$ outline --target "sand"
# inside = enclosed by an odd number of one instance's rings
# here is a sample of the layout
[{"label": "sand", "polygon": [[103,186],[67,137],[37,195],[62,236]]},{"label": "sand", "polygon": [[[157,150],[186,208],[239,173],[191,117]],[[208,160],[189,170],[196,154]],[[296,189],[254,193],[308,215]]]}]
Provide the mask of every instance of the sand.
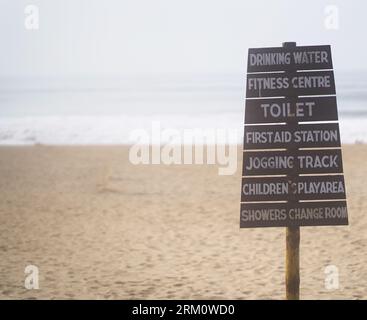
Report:
[{"label": "sand", "polygon": [[[128,160],[128,148],[120,146],[90,147],[66,147],[34,146],[30,147],[0,147],[0,299],[32,299],[164,299],[284,299],[285,228],[239,229],[239,212],[241,175],[240,164],[235,176],[219,176],[216,165],[131,165]],[[301,232],[301,299],[367,299],[367,145],[348,145],[343,147],[350,225],[334,227],[302,227]],[[24,286],[24,268],[30,264],[36,265],[40,271],[39,290],[27,290]],[[339,289],[326,290],[324,269],[329,265],[337,266],[339,273]]]}]

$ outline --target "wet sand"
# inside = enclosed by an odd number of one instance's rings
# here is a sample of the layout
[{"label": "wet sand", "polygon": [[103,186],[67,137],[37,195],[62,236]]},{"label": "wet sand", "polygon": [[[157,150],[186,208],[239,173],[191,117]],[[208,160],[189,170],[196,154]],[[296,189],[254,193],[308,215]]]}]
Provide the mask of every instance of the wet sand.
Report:
[{"label": "wet sand", "polygon": [[[237,174],[230,176],[219,176],[216,165],[131,165],[128,160],[128,147],[115,146],[93,147],[66,147],[34,146],[30,147],[0,147],[0,299],[30,299],[164,299],[284,299],[285,228],[239,229],[239,220],[241,161],[240,153]],[[367,145],[348,145],[343,147],[344,164],[350,225],[335,227],[305,227],[301,229],[301,299],[367,299]],[[30,264],[38,266],[40,273],[39,291],[24,289],[24,268]],[[336,265],[339,271],[339,290],[326,290],[324,268],[329,265]]]}]

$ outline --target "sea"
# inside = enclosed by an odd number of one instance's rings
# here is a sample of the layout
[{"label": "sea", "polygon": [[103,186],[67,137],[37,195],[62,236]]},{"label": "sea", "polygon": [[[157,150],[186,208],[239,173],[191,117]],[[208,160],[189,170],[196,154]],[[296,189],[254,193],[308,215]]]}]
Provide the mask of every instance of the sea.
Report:
[{"label": "sea", "polygon": [[[136,143],[136,132],[144,131],[149,135],[158,123],[161,130],[194,130],[198,129],[209,130],[215,129],[237,131],[237,135],[228,135],[228,143],[242,143],[245,105],[245,92],[246,74],[235,74],[196,74],[183,73],[179,74],[147,74],[116,76],[106,75],[102,76],[34,77],[0,77],[0,145],[85,145],[126,144]],[[367,72],[335,72],[338,110],[342,144],[367,143]],[[151,143],[157,142],[152,138]]]}]

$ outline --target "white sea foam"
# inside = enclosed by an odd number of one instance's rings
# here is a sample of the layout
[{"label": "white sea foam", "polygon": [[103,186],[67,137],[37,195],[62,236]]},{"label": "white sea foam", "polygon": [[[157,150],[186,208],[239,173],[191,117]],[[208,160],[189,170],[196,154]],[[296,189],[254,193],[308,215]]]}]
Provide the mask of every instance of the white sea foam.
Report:
[{"label": "white sea foam", "polygon": [[[56,79],[0,79],[0,145],[47,144],[59,145],[104,144],[124,144],[135,143],[130,138],[132,131],[138,129],[143,129],[150,133],[153,122],[160,122],[161,129],[170,128],[181,131],[187,129],[238,129],[237,138],[227,142],[242,144],[244,110],[245,80],[243,75],[229,75],[205,76],[187,75],[183,77],[161,77],[117,79],[78,79],[71,81]],[[356,74],[340,75],[336,74],[337,86],[338,108],[340,121],[341,139],[343,143],[367,143],[367,81],[364,74]]]},{"label": "white sea foam", "polygon": [[[58,116],[22,117],[4,118],[0,119],[0,145],[18,145],[41,144],[64,145],[103,144],[129,144],[139,142],[136,140],[132,139],[132,133],[136,130],[144,129],[148,134],[152,134],[152,125],[159,123],[161,129],[174,129],[180,133],[187,129],[198,129],[202,130],[219,129],[227,129],[238,130],[239,137],[226,142],[233,143],[241,143],[241,127],[242,119],[241,115],[235,114],[222,114],[220,115],[198,115],[194,116],[182,115],[166,115],[145,117],[128,115],[129,116]],[[158,143],[157,136],[153,135],[150,143]],[[161,142],[164,143],[168,142],[168,138],[161,137]]]},{"label": "white sea foam", "polygon": [[[63,145],[106,144],[126,144],[137,143],[130,137],[133,131],[139,129],[143,129],[148,133],[152,133],[152,123],[160,123],[161,129],[174,129],[181,132],[185,129],[224,129],[237,130],[238,133],[235,139],[228,140],[227,142],[241,144],[243,135],[242,116],[236,113],[229,113],[225,114],[188,116],[188,115],[168,115],[145,117],[135,116],[56,116],[0,118],[0,145],[23,145],[40,144]],[[340,127],[342,143],[367,143],[367,118],[353,119],[347,118],[340,121]],[[158,143],[153,136],[151,143]],[[165,143],[168,141],[163,138],[161,142]]]}]

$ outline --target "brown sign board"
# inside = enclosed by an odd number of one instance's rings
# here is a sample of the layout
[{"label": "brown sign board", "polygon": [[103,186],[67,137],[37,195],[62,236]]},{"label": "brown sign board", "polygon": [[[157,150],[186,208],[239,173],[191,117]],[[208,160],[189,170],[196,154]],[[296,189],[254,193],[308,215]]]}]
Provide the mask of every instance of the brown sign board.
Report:
[{"label": "brown sign board", "polygon": [[269,227],[298,226],[311,226],[334,225],[348,225],[347,205],[345,201],[319,201],[317,202],[281,203],[241,203],[240,218],[240,228]]},{"label": "brown sign board", "polygon": [[326,175],[324,176],[299,176],[291,178],[289,177],[249,177],[243,178],[242,184],[241,197],[241,202],[274,201],[286,201],[292,199],[297,201],[302,200],[318,200],[341,199],[345,199],[345,188],[343,175]]},{"label": "brown sign board", "polygon": [[291,48],[287,47],[250,48],[248,54],[248,62],[247,71],[248,73],[255,72],[287,71],[298,70],[310,70],[333,69],[330,45],[323,45],[321,46],[299,46]]},{"label": "brown sign board", "polygon": [[320,95],[335,95],[335,87],[333,71],[311,71],[309,72],[297,72],[293,74],[279,73],[270,73],[248,74],[247,77],[247,85],[246,96],[247,98],[270,97],[293,96]]},{"label": "brown sign board", "polygon": [[338,123],[318,123],[316,124],[300,124],[296,127],[289,125],[246,125],[244,131],[244,149],[271,149],[294,148],[310,148],[333,147],[335,148],[340,147],[340,135]]},{"label": "brown sign board", "polygon": [[348,220],[339,128],[335,84],[330,46],[297,46],[293,43],[287,43],[282,47],[249,49],[246,88],[246,99],[243,160],[240,228],[260,227],[339,225],[348,225]]},{"label": "brown sign board", "polygon": [[301,122],[312,121],[337,121],[338,119],[336,97],[334,96],[327,96],[323,97],[313,97],[291,98],[251,99],[246,99],[245,116],[245,120],[246,124],[275,123],[279,123],[291,121],[297,121]]},{"label": "brown sign board", "polygon": [[299,150],[294,152],[286,151],[248,151],[243,153],[243,176],[266,175],[289,175],[295,172],[298,174],[313,174],[336,173],[343,173],[342,156],[340,149],[328,149],[324,150]]}]

